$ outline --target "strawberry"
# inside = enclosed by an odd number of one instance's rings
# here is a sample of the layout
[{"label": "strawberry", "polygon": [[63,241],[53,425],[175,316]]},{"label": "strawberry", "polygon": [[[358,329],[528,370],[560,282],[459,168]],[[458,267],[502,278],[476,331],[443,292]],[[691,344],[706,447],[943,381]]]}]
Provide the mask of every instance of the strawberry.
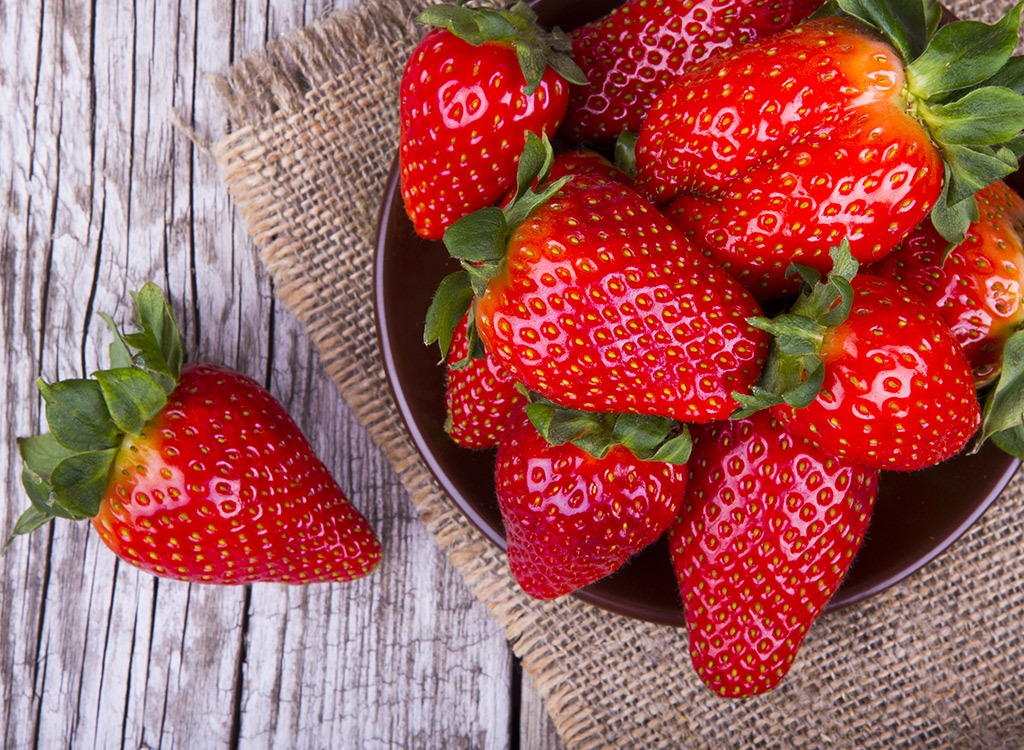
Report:
[{"label": "strawberry", "polygon": [[638,189],[659,204],[670,203],[668,214],[701,249],[764,300],[795,293],[798,282],[785,276],[791,261],[827,272],[830,248],[847,238],[855,258],[865,263],[881,258],[928,215],[947,241],[959,243],[978,210],[972,195],[979,188],[1014,171],[1024,146],[1024,97],[1013,91],[1021,67],[1010,63],[1019,24],[1019,7],[993,27],[975,22],[955,22],[935,31],[940,11],[934,3],[840,0],[836,4],[852,17],[823,17],[728,51],[680,76],[654,104],[640,134],[636,149]]},{"label": "strawberry", "polygon": [[516,165],[528,131],[554,133],[566,112],[569,81],[584,81],[569,54],[572,45],[561,31],[545,32],[538,27],[535,13],[522,2],[508,10],[472,9],[459,5],[439,5],[428,8],[417,19],[420,23],[443,27],[429,31],[409,57],[400,85],[400,136],[399,157],[402,197],[416,233],[426,239],[440,239],[450,223],[475,210],[496,203],[515,182]]},{"label": "strawberry", "polygon": [[577,141],[611,141],[625,131],[638,132],[652,103],[685,70],[713,53],[787,28],[808,15],[820,4],[819,0],[667,0],[628,0],[607,15],[571,32],[573,55],[587,79],[587,84],[571,86],[569,105],[562,131]]},{"label": "strawberry", "polygon": [[[742,287],[702,256],[653,207],[625,185],[588,174],[548,182],[539,194],[529,188],[537,173],[522,174],[518,198],[503,209],[491,208],[471,215],[452,226],[444,238],[450,252],[463,261],[464,271],[445,281],[435,297],[435,306],[452,295],[448,283],[476,295],[475,324],[487,352],[524,386],[566,407],[588,411],[649,414],[695,423],[724,418],[736,408],[731,391],[746,391],[758,378],[766,349],[766,336],[746,321],[759,313],[756,303]],[[539,164],[542,175],[550,168],[550,145],[546,154],[524,154],[523,164]],[[534,137],[527,148],[544,150],[544,143]],[[442,339],[429,325],[425,341]]]},{"label": "strawberry", "polygon": [[486,353],[476,358],[471,358],[467,314],[456,328],[447,357],[446,404],[446,430],[454,442],[466,448],[479,449],[496,447],[513,410],[525,401],[525,396],[519,391],[515,380]]},{"label": "strawberry", "polygon": [[842,582],[865,536],[877,492],[878,471],[823,454],[795,439],[765,411],[746,419],[719,423],[694,429],[689,481],[680,515],[669,534],[672,561],[682,595],[692,663],[704,684],[723,697],[748,697],[776,687],[788,671],[808,631]]},{"label": "strawberry", "polygon": [[999,374],[1005,341],[1024,321],[1024,201],[1001,180],[977,192],[977,199],[981,215],[979,221],[971,224],[964,241],[947,254],[948,244],[928,220],[910,232],[896,250],[870,269],[873,274],[892,279],[935,309],[951,329],[971,363],[977,386],[993,381]]},{"label": "strawberry", "polygon": [[[795,302],[791,311],[770,320],[751,321],[776,335],[763,380],[750,397],[738,396],[745,406],[736,416],[747,416],[758,408],[771,407],[774,415],[794,434],[825,453],[874,468],[907,471],[934,465],[959,452],[978,428],[981,416],[969,363],[953,335],[935,311],[888,279],[856,274],[857,264],[845,243],[833,252],[835,267],[827,282],[817,282]],[[808,281],[813,281],[813,271],[802,269]]]},{"label": "strawberry", "polygon": [[524,591],[535,598],[550,599],[567,594],[615,572],[632,556],[657,539],[675,518],[687,483],[686,457],[689,451],[689,434],[673,435],[669,420],[659,420],[656,430],[637,429],[637,416],[598,415],[562,410],[542,401],[517,409],[497,450],[495,484],[508,544],[507,551],[510,570]]},{"label": "strawberry", "polygon": [[13,535],[29,532],[56,517],[90,520],[103,541],[121,560],[156,575],[194,582],[237,584],[264,581],[299,583],[352,580],[370,573],[380,562],[381,549],[372,529],[344,495],[286,411],[259,384],[239,373],[218,366],[182,364],[182,340],[160,288],[148,283],[135,297],[141,331],[123,336],[118,332],[111,350],[112,369],[99,371],[91,378],[40,384],[50,432],[18,441],[25,464],[22,480],[33,504],[18,521]]}]

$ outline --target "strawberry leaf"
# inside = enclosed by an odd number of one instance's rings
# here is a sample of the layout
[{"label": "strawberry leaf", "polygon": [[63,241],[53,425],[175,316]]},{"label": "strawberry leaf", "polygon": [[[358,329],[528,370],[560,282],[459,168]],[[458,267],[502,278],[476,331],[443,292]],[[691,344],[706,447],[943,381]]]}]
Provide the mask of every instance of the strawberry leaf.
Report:
[{"label": "strawberry leaf", "polygon": [[11,534],[3,546],[2,553],[6,553],[7,549],[16,537],[31,533],[44,525],[53,519],[54,515],[48,513],[32,505],[21,514],[16,522]]},{"label": "strawberry leaf", "polygon": [[530,401],[525,408],[526,414],[540,435],[553,445],[569,443],[597,458],[604,458],[613,447],[621,444],[640,460],[682,464],[688,459],[690,448],[690,437],[684,426],[670,419],[652,415],[600,413],[572,409],[560,406],[538,395],[522,389]]},{"label": "strawberry leaf", "polygon": [[971,199],[977,191],[1014,172],[1017,167],[1016,160],[1012,152],[1006,154],[983,145],[975,146],[968,146],[956,144],[943,144],[942,150],[949,168],[947,202],[952,205]]},{"label": "strawberry leaf", "polygon": [[87,451],[114,447],[119,444],[121,437],[119,429],[111,418],[99,385],[95,380],[71,379],[49,384],[40,379],[37,384],[46,403],[46,418],[54,439],[60,444],[71,451]]},{"label": "strawberry leaf", "polygon": [[944,143],[962,145],[997,145],[1017,137],[1024,128],[1024,97],[1008,88],[990,86],[972,91],[963,97],[948,104],[940,104],[918,110],[929,124],[935,136]]},{"label": "strawberry leaf", "polygon": [[915,59],[926,49],[930,35],[934,30],[942,11],[930,0],[837,0],[835,3],[842,12],[878,30],[897,50],[906,62]]},{"label": "strawberry leaf", "polygon": [[[844,240],[830,252],[834,267],[827,277],[805,288],[788,313],[782,313],[774,318],[754,317],[747,322],[773,335],[768,358],[759,382],[749,394],[733,393],[732,397],[741,405],[729,418],[742,420],[761,410],[784,403],[802,409],[816,398],[824,379],[824,367],[818,353],[829,330],[843,323],[849,315],[853,301],[852,280],[860,267],[850,252],[849,243]],[[806,274],[805,285],[814,279],[814,274]]]},{"label": "strawberry leaf", "polygon": [[657,462],[679,465],[687,464],[692,451],[692,439],[689,431],[684,425],[677,435],[665,441],[655,452],[649,460]]},{"label": "strawberry leaf", "polygon": [[649,458],[668,437],[675,422],[667,418],[635,414],[621,414],[616,418],[612,433],[612,437],[614,441],[625,446],[640,458]]},{"label": "strawberry leaf", "polygon": [[583,85],[587,79],[571,57],[572,47],[569,37],[558,28],[546,31],[539,26],[536,13],[524,2],[518,2],[511,9],[487,8],[470,8],[463,5],[435,5],[424,10],[415,20],[421,24],[446,28],[454,35],[474,46],[480,46],[486,43],[498,43],[510,46],[515,50],[526,84],[523,90],[526,95],[532,95],[540,84],[546,69],[550,67],[568,82]]},{"label": "strawberry leaf", "polygon": [[1010,455],[1024,461],[1024,426],[1018,426],[996,433],[991,436],[991,441],[999,448]]},{"label": "strawberry leaf", "polygon": [[907,66],[907,80],[910,91],[918,98],[929,99],[978,84],[997,74],[1010,58],[1017,44],[1021,10],[1024,2],[1015,6],[999,21],[992,25],[976,21],[958,21],[939,28],[929,42],[924,52]]},{"label": "strawberry leaf", "polygon": [[22,485],[28,495],[32,506],[52,516],[62,514],[70,518],[66,511],[60,510],[56,503],[56,496],[50,483],[33,472],[27,467],[22,468]]},{"label": "strawberry leaf", "polygon": [[115,336],[114,341],[110,344],[109,351],[110,367],[114,368],[127,367],[133,366],[132,354],[119,328],[110,315],[102,312],[98,314]]},{"label": "strawberry leaf", "polygon": [[43,479],[48,481],[56,465],[73,453],[58,442],[52,433],[45,433],[40,435],[17,439],[20,456],[28,469]]},{"label": "strawberry leaf", "polygon": [[159,413],[166,403],[168,395],[152,376],[135,367],[121,367],[96,372],[94,376],[99,384],[111,418],[122,433],[139,434],[147,422]]},{"label": "strawberry leaf", "polygon": [[106,450],[77,453],[61,461],[55,468],[52,474],[51,481],[57,504],[76,518],[81,519],[94,517],[98,513],[100,504],[105,494],[111,467],[118,450],[112,448]]},{"label": "strawberry leaf", "polygon": [[461,261],[476,263],[499,260],[505,256],[509,227],[502,209],[495,207],[488,207],[473,212],[452,223],[446,230],[443,236],[443,242],[450,255]]},{"label": "strawberry leaf", "polygon": [[999,433],[1011,430],[1019,430],[1024,424],[1024,331],[1017,331],[1006,340],[1003,352],[1001,373],[998,381],[986,400],[984,407],[984,416],[980,435],[979,444]]},{"label": "strawberry leaf", "polygon": [[978,220],[978,209],[976,201],[973,196],[954,204],[949,204],[949,194],[953,180],[948,175],[949,169],[947,164],[947,174],[940,197],[930,213],[930,220],[937,231],[949,243],[943,254],[942,263],[957,245],[964,240],[971,224]]},{"label": "strawberry leaf", "polygon": [[424,344],[429,346],[436,341],[441,349],[442,361],[446,358],[456,328],[468,310],[473,299],[473,292],[468,273],[464,271],[457,271],[445,277],[438,286],[427,312],[424,327]]},{"label": "strawberry leaf", "polygon": [[160,287],[148,281],[133,297],[137,310],[140,332],[123,336],[127,345],[137,350],[136,363],[153,373],[167,393],[174,389],[183,361],[182,339],[165,296]]}]

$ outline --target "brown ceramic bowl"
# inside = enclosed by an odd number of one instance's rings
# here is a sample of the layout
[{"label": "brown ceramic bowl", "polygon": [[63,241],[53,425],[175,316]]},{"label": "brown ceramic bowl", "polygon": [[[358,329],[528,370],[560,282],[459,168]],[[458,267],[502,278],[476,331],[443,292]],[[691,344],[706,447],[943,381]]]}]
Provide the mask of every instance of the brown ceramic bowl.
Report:
[{"label": "brown ceramic bowl", "polygon": [[[405,214],[399,190],[398,171],[393,169],[382,198],[375,259],[375,303],[380,344],[388,380],[409,433],[431,472],[461,510],[492,541],[504,549],[506,544],[493,484],[493,451],[469,451],[456,446],[444,432],[444,370],[436,348],[422,344],[422,330],[425,313],[438,282],[457,267],[440,243],[427,241],[416,236]],[[828,605],[830,610],[853,604],[892,586],[926,565],[956,541],[987,509],[1011,478],[1019,462],[989,445],[976,455],[957,457],[929,470],[905,474],[883,473],[875,512],[865,541],[842,587]],[[581,599],[617,613],[662,624],[684,625],[681,602],[664,539],[637,555],[617,573],[574,594]],[[576,0],[542,0],[534,4],[542,23],[567,29],[608,12],[617,0],[583,3]]]}]

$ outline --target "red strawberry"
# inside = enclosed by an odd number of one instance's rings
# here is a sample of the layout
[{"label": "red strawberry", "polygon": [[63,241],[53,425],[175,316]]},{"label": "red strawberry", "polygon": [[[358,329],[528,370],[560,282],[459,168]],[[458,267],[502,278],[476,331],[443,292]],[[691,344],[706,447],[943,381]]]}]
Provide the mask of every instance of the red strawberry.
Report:
[{"label": "red strawberry", "polygon": [[[513,574],[525,592],[539,599],[551,599],[574,591],[617,571],[629,558],[657,539],[675,518],[686,486],[685,454],[672,459],[675,463],[640,459],[623,444],[603,445],[600,458],[568,441],[556,446],[550,443],[531,422],[524,407],[515,411],[506,433],[498,447],[495,473],[496,489],[508,543],[508,561]],[[575,419],[611,420],[606,432],[614,432],[616,419],[613,415],[576,415]],[[552,418],[548,412],[546,430]]]},{"label": "red strawberry", "polygon": [[948,244],[928,220],[912,231],[895,251],[873,267],[871,273],[894,280],[938,311],[964,350],[973,369],[976,385],[987,384],[999,374],[1005,341],[1024,321],[1024,252],[1024,201],[1001,180],[977,193],[981,218],[970,226],[966,239],[946,256]]},{"label": "red strawberry", "polygon": [[769,321],[754,321],[777,336],[764,378],[751,399],[739,397],[748,407],[772,406],[772,411],[792,432],[823,452],[874,468],[906,471],[924,468],[953,456],[963,448],[980,424],[980,410],[975,394],[970,366],[947,326],[932,309],[889,280],[863,275],[853,277],[857,267],[845,246],[834,253],[836,268],[827,283],[819,283],[798,299],[791,312]]},{"label": "red strawberry", "polygon": [[347,499],[288,414],[263,387],[237,372],[211,365],[181,365],[181,339],[160,289],[149,283],[136,296],[141,332],[117,338],[111,350],[113,368],[95,373],[95,379],[40,383],[51,432],[19,441],[25,464],[23,482],[33,504],[19,521],[13,534],[27,533],[55,517],[89,519],[106,545],[126,562],[160,576],[196,582],[238,584],[262,581],[297,583],[352,580],[370,573],[380,562],[381,548],[370,526]]},{"label": "red strawberry", "polygon": [[724,697],[747,697],[773,689],[787,673],[809,629],[843,580],[864,538],[876,496],[878,472],[822,454],[795,439],[763,411],[746,420],[721,423],[695,429],[689,481],[681,514],[669,532],[672,560],[682,594],[692,662],[700,678],[711,689]]},{"label": "red strawberry", "polygon": [[747,390],[759,376],[767,339],[746,320],[758,313],[757,305],[745,290],[696,251],[652,206],[623,184],[581,174],[563,186],[562,180],[546,185],[542,196],[526,190],[505,209],[488,209],[456,223],[445,236],[446,246],[462,261],[475,292],[477,330],[489,354],[524,386],[566,407],[588,411],[660,415],[681,421],[704,422],[727,417],[736,407],[730,392]]},{"label": "red strawberry", "polygon": [[418,235],[439,240],[450,224],[470,212],[497,202],[514,183],[518,159],[528,131],[553,134],[564,116],[568,99],[568,80],[583,80],[569,54],[571,44],[562,32],[544,32],[537,26],[535,13],[522,2],[509,11],[444,5],[432,6],[417,18],[418,22],[445,27],[430,31],[411,54],[402,78],[400,93],[400,149],[401,190],[406,210]]},{"label": "red strawberry", "polygon": [[606,158],[594,151],[585,149],[579,149],[559,153],[555,158],[550,171],[549,180],[553,181],[566,176],[581,175],[587,175],[604,178],[606,180],[627,185],[631,184],[631,178],[623,170],[609,162]]},{"label": "red strawberry", "polygon": [[819,0],[695,0],[628,0],[609,14],[572,32],[573,54],[588,81],[586,85],[572,87],[569,106],[563,129],[571,138],[580,141],[611,141],[625,131],[638,132],[652,103],[683,71],[719,50],[785,29],[810,14],[820,4]]},{"label": "red strawberry", "polygon": [[447,357],[446,407],[447,413],[446,430],[454,442],[466,448],[479,449],[495,447],[504,431],[512,411],[526,400],[524,395],[519,391],[515,380],[489,356],[470,358],[470,344],[467,332],[468,314],[456,328]]},{"label": "red strawberry", "polygon": [[684,74],[654,103],[637,143],[637,187],[658,203],[674,201],[668,212],[700,248],[765,300],[796,292],[796,282],[784,276],[793,261],[827,272],[830,248],[847,238],[855,258],[865,262],[881,258],[930,212],[947,240],[960,241],[969,223],[976,189],[1015,170],[1024,122],[1024,97],[1005,88],[1000,69],[1009,59],[1017,39],[1018,10],[994,28],[976,23],[956,23],[932,33],[939,7],[931,3],[915,8],[918,17],[902,19],[883,0],[838,0],[839,7],[890,32],[887,42],[864,23],[848,18],[820,18],[752,43],[738,46]]}]

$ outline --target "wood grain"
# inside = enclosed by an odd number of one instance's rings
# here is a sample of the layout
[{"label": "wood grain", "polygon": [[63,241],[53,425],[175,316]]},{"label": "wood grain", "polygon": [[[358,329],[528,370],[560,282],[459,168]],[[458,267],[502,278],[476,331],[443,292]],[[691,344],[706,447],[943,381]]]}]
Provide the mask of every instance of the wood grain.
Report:
[{"label": "wood grain", "polygon": [[178,115],[207,142],[227,123],[205,74],[223,72],[240,55],[320,15],[328,5],[316,2],[71,2],[21,3],[0,1],[0,190],[6,210],[0,227],[1,381],[7,386],[0,421],[0,464],[8,502],[0,517],[5,538],[25,504],[15,437],[40,430],[40,401],[33,381],[82,375],[102,364],[109,339],[97,312],[128,318],[128,292],[151,278],[167,288],[194,359],[228,364],[263,382],[289,409],[326,463],[378,530],[386,546],[386,561],[372,578],[344,586],[218,588],[159,581],[118,562],[85,524],[55,524],[12,544],[0,563],[0,623],[8,645],[0,651],[0,744],[9,748],[102,747],[384,748],[389,747],[544,748],[561,746],[533,688],[521,675],[501,633],[435,547],[389,466],[354,420],[324,372],[299,325],[278,302],[244,230],[236,220],[212,160],[172,122]]}]

